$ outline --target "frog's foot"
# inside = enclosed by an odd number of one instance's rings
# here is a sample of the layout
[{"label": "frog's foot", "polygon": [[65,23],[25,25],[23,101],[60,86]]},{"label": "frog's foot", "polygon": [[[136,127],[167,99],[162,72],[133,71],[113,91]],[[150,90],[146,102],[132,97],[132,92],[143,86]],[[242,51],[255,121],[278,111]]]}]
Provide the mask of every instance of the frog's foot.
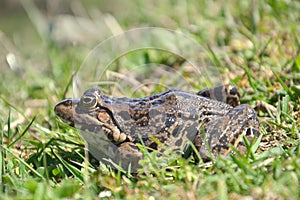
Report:
[{"label": "frog's foot", "polygon": [[[106,139],[98,140],[96,140],[100,138],[98,137],[87,137],[87,135],[84,135],[86,140],[90,141],[94,141],[92,142],[88,142],[88,148],[91,154],[97,159],[103,163],[110,166],[115,167],[118,165],[122,167],[124,170],[129,171],[129,167],[132,173],[133,172],[134,172],[140,167],[138,163],[142,158],[143,160],[143,155],[135,143],[129,142],[125,142],[118,144],[114,144],[110,141]],[[88,135],[89,136],[93,134]]]},{"label": "frog's foot", "polygon": [[227,84],[223,85],[220,85],[212,88],[208,88],[200,91],[197,93],[197,95],[209,98],[210,99],[219,101],[230,105],[233,107],[238,106],[240,103],[239,98],[240,100],[240,95],[237,88],[231,85]]},{"label": "frog's foot", "polygon": [[231,151],[231,147],[235,147],[239,151],[244,154],[247,150],[242,136],[246,136],[247,140],[250,142],[255,139],[260,135],[259,122],[255,113],[251,106],[246,104],[243,104],[233,108],[225,115],[212,120],[203,126],[203,135],[201,132],[201,128],[199,133],[196,137],[194,143],[200,154],[200,155],[204,162],[210,160],[211,156],[215,156],[219,154],[227,155]]}]

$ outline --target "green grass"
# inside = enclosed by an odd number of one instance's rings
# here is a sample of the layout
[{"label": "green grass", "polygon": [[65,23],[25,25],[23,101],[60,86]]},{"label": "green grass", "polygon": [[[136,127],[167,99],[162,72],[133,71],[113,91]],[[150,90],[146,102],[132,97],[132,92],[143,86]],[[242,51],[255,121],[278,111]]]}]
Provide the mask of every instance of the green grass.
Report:
[{"label": "green grass", "polygon": [[[74,44],[63,41],[58,42],[50,35],[48,22],[39,19],[34,6],[30,4],[24,4],[27,13],[30,17],[25,16],[15,19],[16,26],[4,19],[9,15],[0,18],[0,30],[6,33],[0,39],[0,143],[0,199],[95,199],[99,198],[118,199],[126,198],[131,199],[240,199],[250,197],[257,199],[300,199],[300,145],[299,141],[300,107],[300,45],[299,34],[300,3],[296,1],[186,1],[162,1],[159,7],[153,4],[135,0],[125,4],[126,9],[120,9],[118,1],[112,1],[111,6],[101,3],[105,7],[96,8],[95,2],[89,1],[85,6],[90,16],[93,8],[112,13],[112,18],[105,18],[108,25],[103,25],[97,41],[93,40],[87,34],[84,42]],[[173,87],[195,91],[215,85],[219,80],[237,85],[242,95],[242,103],[247,103],[255,107],[255,101],[261,101],[272,110],[257,109],[263,135],[259,148],[255,154],[221,157],[208,165],[195,165],[192,160],[186,160],[176,155],[158,156],[146,153],[137,175],[111,169],[95,160],[86,160],[85,144],[78,131],[64,124],[55,116],[53,108],[56,103],[66,97],[72,97],[73,93],[71,81],[74,73],[88,57],[79,71],[87,76],[94,75],[93,66],[103,61],[88,54],[98,42],[107,39],[119,26],[124,30],[150,26],[156,26],[179,31],[202,46],[204,54],[195,50],[195,46],[188,46],[178,55],[155,49],[141,49],[121,55],[112,53],[111,62],[107,69],[96,69],[104,72],[100,79],[84,80],[82,87],[89,88],[88,81],[95,81],[108,95],[141,97]],[[189,63],[183,62],[182,57],[191,59],[210,70],[208,76],[195,72]],[[173,47],[179,44],[170,37],[162,35],[159,41],[154,41],[156,45]],[[12,60],[8,66],[5,60],[8,53],[13,53],[17,60]],[[94,51],[96,56],[104,50],[100,47]],[[165,71],[158,71],[157,65],[166,67]],[[24,26],[24,20],[33,23]]]}]

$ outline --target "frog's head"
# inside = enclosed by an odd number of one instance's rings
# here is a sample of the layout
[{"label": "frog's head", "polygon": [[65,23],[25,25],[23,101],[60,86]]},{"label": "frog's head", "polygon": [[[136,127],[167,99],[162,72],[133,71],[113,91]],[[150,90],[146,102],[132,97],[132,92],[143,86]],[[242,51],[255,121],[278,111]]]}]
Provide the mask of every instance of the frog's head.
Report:
[{"label": "frog's head", "polygon": [[66,123],[72,126],[76,123],[81,123],[81,119],[80,115],[87,114],[94,112],[101,101],[100,95],[102,94],[101,90],[97,88],[93,88],[84,92],[84,93],[80,99],[74,98],[68,98],[60,102],[55,105],[54,110],[56,114],[60,118]]},{"label": "frog's head", "polygon": [[[69,125],[83,131],[92,132],[96,133],[103,131],[111,141],[116,142],[121,142],[126,140],[127,136],[121,132],[118,126],[112,116],[109,106],[111,102],[107,96],[103,95],[100,89],[96,88],[87,90],[80,99],[71,99],[73,98],[66,99],[58,103],[54,108],[56,115]],[[103,104],[107,105],[106,108]]]}]

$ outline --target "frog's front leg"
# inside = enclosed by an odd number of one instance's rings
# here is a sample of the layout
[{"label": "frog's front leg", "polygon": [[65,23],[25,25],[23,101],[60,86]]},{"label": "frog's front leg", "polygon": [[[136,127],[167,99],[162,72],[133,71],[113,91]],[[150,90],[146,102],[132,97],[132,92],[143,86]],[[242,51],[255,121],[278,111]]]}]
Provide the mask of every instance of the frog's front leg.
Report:
[{"label": "frog's front leg", "polygon": [[116,152],[115,157],[113,161],[116,163],[121,165],[123,169],[127,170],[128,171],[130,166],[132,172],[132,170],[136,170],[139,166],[138,162],[143,159],[143,155],[142,153],[135,143],[129,142],[124,142],[119,145]]},{"label": "frog's front leg", "polygon": [[[142,153],[136,145],[135,143],[131,142],[125,142],[118,144],[113,144],[111,141],[103,139],[104,140],[98,140],[94,136],[94,139],[86,140],[91,142],[88,142],[88,148],[91,154],[97,159],[105,164],[112,166],[115,166],[113,165],[112,165],[111,161],[115,164],[122,166],[123,169],[127,171],[129,170],[129,165],[132,172],[138,168],[139,166],[138,162],[143,159],[143,155]],[[89,138],[84,137],[87,139]]]},{"label": "frog's front leg", "polygon": [[243,104],[238,106],[231,109],[226,115],[214,118],[209,122],[202,125],[202,132],[201,128],[194,141],[194,143],[200,154],[200,155],[204,162],[210,160],[211,156],[215,156],[218,154],[222,154],[227,155],[230,151],[232,146],[244,154],[246,151],[246,147],[243,141],[243,136],[246,136],[249,142],[256,138],[260,135],[259,122],[255,112],[250,105]]}]

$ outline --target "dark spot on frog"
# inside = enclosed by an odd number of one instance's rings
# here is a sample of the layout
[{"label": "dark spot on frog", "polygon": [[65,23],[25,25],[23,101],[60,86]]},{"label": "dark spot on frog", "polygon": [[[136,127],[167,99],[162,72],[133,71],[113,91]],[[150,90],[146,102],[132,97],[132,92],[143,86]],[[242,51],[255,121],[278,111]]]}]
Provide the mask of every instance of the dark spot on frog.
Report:
[{"label": "dark spot on frog", "polygon": [[159,105],[163,104],[164,103],[164,99],[158,99],[154,100],[152,103],[151,101],[152,106]]},{"label": "dark spot on frog", "polygon": [[257,137],[259,136],[259,131],[255,129],[249,128],[248,130],[247,128],[246,135],[247,136],[252,136],[253,135]]},{"label": "dark spot on frog", "polygon": [[137,120],[136,121],[136,125],[141,126],[139,127],[147,126],[149,124],[149,120],[147,116],[145,116]]},{"label": "dark spot on frog", "polygon": [[179,138],[177,137],[181,136],[180,131],[181,130],[179,126],[176,126],[173,131],[172,135],[174,136],[172,137]]},{"label": "dark spot on frog", "polygon": [[166,117],[165,123],[165,127],[168,128],[172,126],[176,121],[176,116],[173,114],[167,114]]},{"label": "dark spot on frog", "polygon": [[120,112],[119,111],[118,115],[121,116],[124,121],[127,121],[131,119],[131,117],[127,111],[125,110]]},{"label": "dark spot on frog", "polygon": [[[155,151],[158,147],[157,143],[153,142],[149,145],[149,148],[151,149],[155,149]],[[152,150],[150,150],[150,151],[151,151]]]},{"label": "dark spot on frog", "polygon": [[179,139],[175,142],[176,147],[177,146],[181,146],[183,141],[183,139],[181,138]]}]

